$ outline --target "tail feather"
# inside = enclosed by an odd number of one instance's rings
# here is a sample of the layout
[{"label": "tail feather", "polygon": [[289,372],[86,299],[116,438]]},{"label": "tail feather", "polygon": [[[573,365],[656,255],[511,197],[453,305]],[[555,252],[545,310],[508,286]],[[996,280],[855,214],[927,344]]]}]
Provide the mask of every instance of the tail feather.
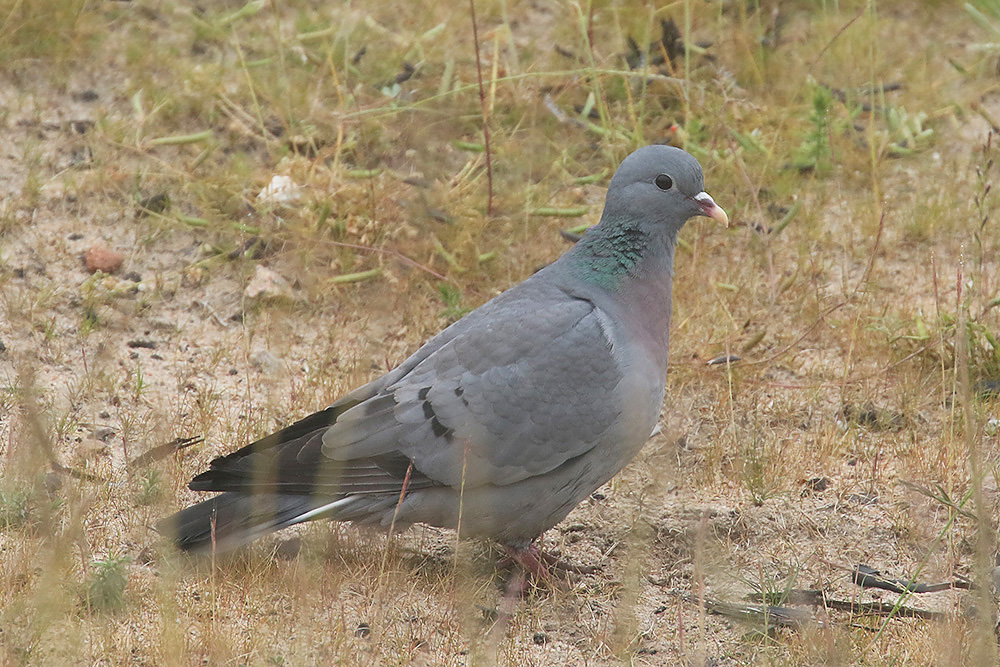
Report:
[{"label": "tail feather", "polygon": [[323,436],[341,414],[359,401],[352,399],[306,417],[235,452],[213,459],[208,470],[196,476],[189,484],[191,490],[223,492],[159,521],[156,530],[174,541],[181,550],[193,552],[224,551],[239,547],[267,534],[298,523],[324,518],[367,524],[385,523],[385,511],[397,502],[403,489],[413,491],[441,485],[415,468],[411,460],[398,450],[350,460],[334,460],[323,453]]},{"label": "tail feather", "polygon": [[226,492],[191,506],[161,520],[157,525],[157,531],[173,540],[178,547],[185,551],[194,552],[227,551],[246,544],[262,536],[308,519],[307,515],[320,507],[329,504],[330,500],[304,495],[258,494],[248,494],[236,492]]}]

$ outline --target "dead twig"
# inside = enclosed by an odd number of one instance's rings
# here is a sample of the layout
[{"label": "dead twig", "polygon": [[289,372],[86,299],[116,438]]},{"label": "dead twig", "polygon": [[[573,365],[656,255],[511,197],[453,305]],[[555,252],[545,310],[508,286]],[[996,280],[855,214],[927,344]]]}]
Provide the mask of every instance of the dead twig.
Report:
[{"label": "dead twig", "polygon": [[204,436],[194,436],[185,438],[177,438],[167,443],[155,446],[132,459],[128,463],[128,468],[139,468],[144,467],[161,460],[179,451],[204,441]]},{"label": "dead twig", "polygon": [[388,255],[396,258],[404,263],[419,269],[427,273],[440,280],[450,282],[455,282],[448,278],[428,267],[394,250],[344,242],[325,240],[319,241],[334,246]]},{"label": "dead twig", "polygon": [[937,494],[926,488],[905,480],[898,480],[899,483],[909,489],[917,492],[945,506],[966,518],[977,520],[977,516],[951,500],[939,485]]},{"label": "dead twig", "polygon": [[492,216],[493,210],[493,185],[490,137],[488,122],[488,111],[483,83],[480,47],[474,0],[469,0],[477,70],[478,86],[482,118],[488,190],[487,216]]},{"label": "dead twig", "polygon": [[785,627],[799,628],[813,622],[812,614],[807,611],[778,606],[734,603],[708,598],[701,599],[690,595],[667,592],[684,601],[703,608],[709,613],[745,621],[764,623],[768,628]]},{"label": "dead twig", "polygon": [[[76,479],[93,482],[106,482],[107,480],[97,475],[73,468],[65,466],[55,460],[54,455],[50,456],[50,464],[53,471],[58,473],[67,475]],[[51,452],[46,453],[51,455]]]},{"label": "dead twig", "polygon": [[747,600],[759,602],[780,602],[790,605],[804,605],[821,606],[829,610],[842,611],[857,615],[898,616],[912,618],[918,618],[928,620],[944,620],[948,616],[944,613],[901,606],[880,602],[864,602],[830,599],[824,591],[816,589],[793,589],[784,593],[776,594],[767,594],[757,593],[747,596]]}]

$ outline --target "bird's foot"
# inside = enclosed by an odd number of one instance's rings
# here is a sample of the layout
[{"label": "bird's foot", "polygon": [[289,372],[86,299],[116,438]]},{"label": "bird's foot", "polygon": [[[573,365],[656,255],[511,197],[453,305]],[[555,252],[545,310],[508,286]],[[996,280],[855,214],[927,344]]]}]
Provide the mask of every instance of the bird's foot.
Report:
[{"label": "bird's foot", "polygon": [[543,585],[551,586],[556,582],[563,580],[553,575],[557,572],[580,575],[595,573],[599,568],[595,566],[580,566],[569,563],[552,554],[544,551],[534,542],[525,547],[520,548],[503,545],[507,556],[498,561],[498,567],[505,567],[509,565],[517,565],[521,569],[508,581],[507,596],[523,596],[533,588]]},{"label": "bird's foot", "polygon": [[576,574],[592,574],[597,572],[601,569],[595,565],[584,566],[571,563],[561,559],[557,556],[539,549],[539,558],[551,569]]}]

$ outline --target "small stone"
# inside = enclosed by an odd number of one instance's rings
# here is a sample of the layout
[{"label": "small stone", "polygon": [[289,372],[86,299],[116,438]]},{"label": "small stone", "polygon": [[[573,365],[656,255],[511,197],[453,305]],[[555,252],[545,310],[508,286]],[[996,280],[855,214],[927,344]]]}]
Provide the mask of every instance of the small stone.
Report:
[{"label": "small stone", "polygon": [[47,472],[44,478],[44,485],[46,492],[50,495],[52,495],[59,491],[62,487],[63,483],[62,477],[56,472]]},{"label": "small stone", "polygon": [[293,537],[277,543],[274,554],[277,559],[282,560],[294,560],[300,552],[302,543],[300,537]]},{"label": "small stone", "polygon": [[92,430],[92,437],[106,443],[115,433],[115,429],[109,426],[94,426]]},{"label": "small stone", "polygon": [[259,298],[268,299],[292,296],[292,287],[286,279],[273,270],[258,264],[255,268],[255,272],[245,288],[245,294],[249,299]]},{"label": "small stone", "polygon": [[814,492],[817,493],[825,491],[830,486],[830,479],[823,477],[814,477],[803,482],[805,487],[804,491],[808,493]]},{"label": "small stone", "polygon": [[99,98],[99,94],[94,89],[86,89],[72,94],[73,99],[82,102],[96,102]]},{"label": "small stone", "polygon": [[301,187],[293,181],[290,177],[283,175],[275,175],[267,186],[261,190],[257,198],[262,204],[269,205],[277,205],[281,206],[293,204],[301,198]]},{"label": "small stone", "polygon": [[272,376],[280,373],[284,370],[284,366],[280,359],[266,350],[261,350],[249,356],[251,365],[266,375]]},{"label": "small stone", "polygon": [[77,455],[83,460],[88,460],[109,454],[109,446],[104,442],[93,437],[89,437],[82,440],[77,447]]},{"label": "small stone", "polygon": [[92,273],[100,271],[106,274],[112,274],[119,270],[124,262],[125,256],[118,252],[110,249],[102,244],[98,244],[93,246],[87,250],[85,257],[85,261],[88,272]]},{"label": "small stone", "polygon": [[991,398],[1000,397],[1000,379],[985,379],[976,382],[973,388],[973,390],[979,397],[988,399]]},{"label": "small stone", "polygon": [[[84,134],[93,128],[95,124],[93,120],[69,120],[66,125],[69,129],[78,134]],[[90,151],[89,147],[82,147],[83,152],[89,155],[91,151]]]}]

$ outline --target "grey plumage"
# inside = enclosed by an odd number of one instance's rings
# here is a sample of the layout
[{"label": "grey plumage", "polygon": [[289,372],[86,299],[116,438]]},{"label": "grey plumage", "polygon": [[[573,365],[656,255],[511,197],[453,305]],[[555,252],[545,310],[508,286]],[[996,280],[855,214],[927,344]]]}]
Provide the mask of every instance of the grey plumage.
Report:
[{"label": "grey plumage", "polygon": [[625,159],[610,183],[601,221],[561,258],[439,333],[393,371],[341,398],[330,407],[211,463],[209,470],[191,480],[190,489],[223,493],[165,519],[158,527],[186,550],[226,549],[301,521],[327,518],[388,527],[421,522],[460,530],[463,536],[488,536],[517,551],[524,548],[632,460],[652,431],[664,398],[675,237],[687,218],[704,214],[726,222],[726,215],[703,190],[701,167],[693,157],[676,148],[648,145]]}]

